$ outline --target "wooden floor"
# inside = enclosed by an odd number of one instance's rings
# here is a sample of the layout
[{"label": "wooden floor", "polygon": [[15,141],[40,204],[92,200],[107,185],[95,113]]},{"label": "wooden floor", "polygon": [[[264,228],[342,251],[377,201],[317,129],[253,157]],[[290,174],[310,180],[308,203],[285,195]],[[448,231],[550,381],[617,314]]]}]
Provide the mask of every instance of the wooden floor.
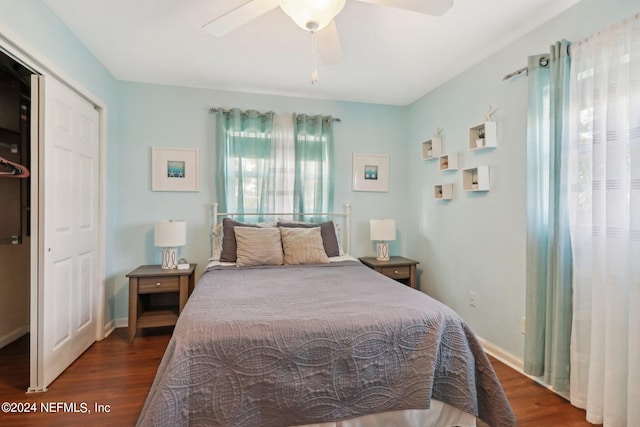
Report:
[{"label": "wooden floor", "polygon": [[[132,344],[127,344],[127,328],[116,329],[106,340],[96,343],[89,349],[57,379],[53,382],[46,393],[25,394],[29,382],[28,341],[25,337],[0,350],[0,404],[7,402],[15,403],[13,410],[26,404],[37,407],[37,413],[0,413],[0,425],[4,427],[11,426],[134,426],[169,339],[171,330],[159,329],[152,332],[144,331],[145,335],[136,337]],[[492,358],[492,362],[517,418],[519,427],[561,426],[566,427],[591,426],[585,419],[584,412],[570,405],[567,401],[503,364]],[[60,411],[56,413],[42,413],[42,405]],[[75,402],[76,412],[69,412]],[[97,407],[104,412],[96,412],[96,405],[103,405]]]}]

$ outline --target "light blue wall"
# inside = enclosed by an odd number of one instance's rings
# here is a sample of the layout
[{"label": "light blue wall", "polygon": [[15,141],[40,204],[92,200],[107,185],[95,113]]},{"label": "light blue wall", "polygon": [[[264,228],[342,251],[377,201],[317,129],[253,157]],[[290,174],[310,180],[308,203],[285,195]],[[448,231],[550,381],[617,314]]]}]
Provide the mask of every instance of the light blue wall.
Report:
[{"label": "light blue wall", "polygon": [[[405,203],[408,172],[405,167],[408,120],[405,108],[340,102],[323,101],[141,84],[115,81],[104,68],[40,0],[1,0],[0,5],[0,28],[19,45],[37,52],[50,63],[102,99],[108,108],[106,253],[107,305],[106,322],[127,317],[126,273],[143,263],[159,263],[159,253],[152,243],[152,223],[158,219],[181,217],[188,221],[188,244],[183,250],[183,255],[194,262],[198,262],[200,272],[209,255],[208,230],[210,225],[209,206],[214,199],[213,140],[214,119],[207,111],[212,106],[275,111],[279,113],[294,112],[330,114],[343,120],[335,124],[336,208],[349,201],[353,207],[353,232],[352,253],[357,256],[374,254],[374,248],[368,237],[368,219],[375,217],[395,217],[398,222],[398,240],[392,244],[392,253],[406,254],[406,241],[408,234],[407,209],[396,210]],[[200,150],[201,162],[200,191],[196,193],[159,193],[150,191],[150,162],[152,146],[194,147]],[[351,192],[351,165],[353,152],[376,154],[389,154],[390,158],[390,191],[386,193]]]},{"label": "light blue wall", "polygon": [[[525,279],[526,257],[525,172],[527,97],[527,80],[525,76],[502,82],[503,76],[526,65],[527,55],[547,52],[550,44],[562,38],[577,41],[640,10],[638,0],[584,0],[571,9],[427,95],[410,107],[409,166],[410,224],[416,228],[408,243],[411,255],[420,261],[423,270],[420,278],[422,289],[450,306],[465,318],[478,335],[521,359],[523,355],[523,339],[520,322],[525,313]],[[466,194],[461,191],[462,172],[444,173],[438,171],[437,162],[420,160],[420,142],[431,137],[438,126],[443,129],[443,146],[446,153],[459,152],[462,168],[489,165],[491,169],[491,190],[484,194]],[[491,151],[470,152],[467,147],[468,128],[482,122],[489,105],[497,109],[494,118],[498,127],[498,147]],[[455,182],[456,196],[451,202],[436,202],[432,195],[432,185],[444,182]],[[474,309],[469,304],[469,292],[477,292]]]},{"label": "light blue wall", "polygon": [[[209,230],[211,225],[211,204],[215,199],[215,119],[208,109],[212,107],[251,109],[281,113],[325,114],[340,118],[334,125],[336,176],[335,209],[342,209],[345,202],[352,203],[352,254],[356,256],[374,255],[374,247],[369,239],[368,220],[372,218],[397,218],[399,239],[390,246],[393,253],[409,255],[406,245],[410,231],[406,195],[408,172],[405,166],[407,157],[408,121],[406,108],[264,95],[246,94],[223,91],[119,82],[119,146],[116,175],[111,177],[118,189],[115,263],[117,267],[116,318],[124,318],[127,314],[127,285],[125,274],[140,264],[161,262],[159,249],[153,246],[153,222],[165,219],[183,219],[187,221],[188,241],[181,253],[189,261],[198,263],[197,275],[201,274],[210,254]],[[151,150],[153,146],[198,148],[200,155],[200,192],[151,192]],[[387,154],[390,158],[390,187],[388,193],[353,192],[351,187],[352,157],[352,153]]]},{"label": "light blue wall", "polygon": [[14,43],[33,54],[40,60],[63,73],[65,78],[70,78],[99,98],[107,107],[107,142],[106,149],[107,159],[106,206],[106,240],[105,244],[106,254],[105,266],[106,272],[106,311],[105,316],[108,322],[113,319],[115,308],[114,292],[115,278],[113,273],[117,268],[111,256],[115,250],[114,231],[118,228],[116,210],[111,208],[117,204],[117,190],[113,178],[117,159],[116,155],[118,148],[117,133],[117,82],[110,74],[51,11],[48,7],[38,0],[0,0],[0,32]]},{"label": "light blue wall", "polygon": [[[330,114],[343,120],[335,125],[337,175],[336,206],[348,201],[353,205],[353,255],[373,255],[374,247],[368,239],[368,219],[376,217],[393,217],[398,221],[399,239],[391,245],[391,252],[420,260],[422,289],[456,309],[481,337],[522,358],[520,319],[524,314],[526,76],[503,83],[502,76],[525,65],[527,55],[546,51],[551,42],[563,38],[575,41],[640,10],[636,0],[584,0],[570,10],[422,98],[408,108],[247,94],[116,81],[39,0],[0,0],[0,28],[37,51],[101,99],[108,105],[106,260],[107,286],[107,321],[127,317],[126,273],[142,263],[159,263],[159,253],[152,243],[152,228],[155,220],[180,217],[188,221],[188,244],[182,254],[199,265],[200,272],[209,254],[209,205],[214,199],[214,119],[207,110],[216,107]],[[162,193],[150,191],[152,146],[192,147],[200,149],[200,191],[196,193]],[[430,137],[437,127],[442,127],[445,152],[460,152],[462,167],[486,164],[492,167],[492,191],[478,197],[460,193],[461,172],[442,174],[435,164],[420,160],[420,142]],[[364,193],[351,191],[351,164],[353,152],[390,155],[390,191],[386,193]],[[498,122],[499,146],[491,152],[472,153],[465,149],[467,127],[479,123],[490,104],[498,109],[493,118]],[[443,182],[456,182],[456,198],[449,203],[436,203],[432,197],[432,185]],[[475,310],[467,304],[468,291],[478,292]]]}]

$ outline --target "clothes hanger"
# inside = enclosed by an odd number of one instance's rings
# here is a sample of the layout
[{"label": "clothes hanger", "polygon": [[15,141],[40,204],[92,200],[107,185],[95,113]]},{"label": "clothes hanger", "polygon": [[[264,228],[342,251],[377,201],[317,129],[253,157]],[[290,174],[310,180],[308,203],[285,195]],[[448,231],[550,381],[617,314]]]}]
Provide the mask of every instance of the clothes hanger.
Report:
[{"label": "clothes hanger", "polygon": [[26,178],[30,176],[29,170],[25,167],[19,164],[10,161],[1,157],[0,158],[0,165],[8,167],[11,171],[4,171],[0,172],[0,177],[21,178]]}]

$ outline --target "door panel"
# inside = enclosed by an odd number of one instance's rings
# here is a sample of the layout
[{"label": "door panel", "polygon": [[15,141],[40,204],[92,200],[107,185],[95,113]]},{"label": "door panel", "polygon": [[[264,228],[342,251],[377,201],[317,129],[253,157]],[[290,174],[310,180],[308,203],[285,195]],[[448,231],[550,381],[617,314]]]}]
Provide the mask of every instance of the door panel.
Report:
[{"label": "door panel", "polygon": [[[77,329],[81,329],[94,326],[95,317],[93,311],[93,305],[92,297],[93,293],[89,286],[81,286],[77,294],[79,311]],[[87,252],[88,253],[79,254],[78,260],[79,266],[80,283],[90,283],[92,277],[95,277],[95,273],[93,267],[95,265],[94,254]]]},{"label": "door panel", "polygon": [[99,115],[92,105],[69,89],[53,79],[40,76],[40,83],[41,129],[40,152],[44,179],[40,181],[43,195],[41,232],[43,236],[41,248],[42,260],[42,298],[40,302],[39,330],[43,345],[41,352],[43,384],[45,388],[87,348],[96,340],[96,318],[99,288],[97,270],[99,247],[99,221],[98,214],[99,192]]},{"label": "door panel", "polygon": [[48,311],[50,315],[47,320],[50,324],[51,333],[45,335],[45,342],[48,342],[50,347],[56,350],[62,346],[69,339],[71,332],[71,326],[69,317],[64,313],[69,310],[68,299],[71,293],[70,286],[72,278],[72,264],[69,258],[56,261],[51,267],[50,288],[55,287],[57,292],[50,297],[52,305]]}]

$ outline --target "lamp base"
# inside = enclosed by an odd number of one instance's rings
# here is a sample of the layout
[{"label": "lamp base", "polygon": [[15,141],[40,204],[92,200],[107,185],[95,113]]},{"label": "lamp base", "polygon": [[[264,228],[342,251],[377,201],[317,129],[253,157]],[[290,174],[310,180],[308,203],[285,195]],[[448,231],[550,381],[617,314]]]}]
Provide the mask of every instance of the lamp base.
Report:
[{"label": "lamp base", "polygon": [[178,250],[174,247],[170,248],[162,248],[162,264],[161,269],[176,269],[178,264],[177,251]]},{"label": "lamp base", "polygon": [[377,255],[376,259],[379,261],[388,261],[390,260],[389,253],[389,247],[387,243],[385,242],[380,242],[378,243],[377,244]]}]

